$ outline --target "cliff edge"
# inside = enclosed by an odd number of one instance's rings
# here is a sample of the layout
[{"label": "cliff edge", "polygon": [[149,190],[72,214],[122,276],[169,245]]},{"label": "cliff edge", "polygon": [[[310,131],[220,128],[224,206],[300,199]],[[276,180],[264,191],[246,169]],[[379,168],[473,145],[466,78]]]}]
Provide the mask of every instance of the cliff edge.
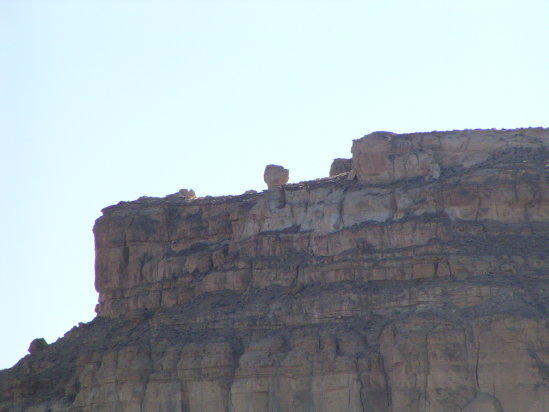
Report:
[{"label": "cliff edge", "polygon": [[549,129],[533,128],[509,130],[476,130],[405,134],[375,132],[353,142],[351,162],[340,161],[329,178],[270,187],[267,191],[238,196],[195,198],[187,190],[161,198],[145,197],[106,208],[94,227],[96,254],[96,288],[100,295],[96,320],[69,331],[64,338],[22,359],[14,368],[0,372],[0,411],[58,412],[147,411],[308,412],[312,411],[395,412],[540,412],[549,410]]}]

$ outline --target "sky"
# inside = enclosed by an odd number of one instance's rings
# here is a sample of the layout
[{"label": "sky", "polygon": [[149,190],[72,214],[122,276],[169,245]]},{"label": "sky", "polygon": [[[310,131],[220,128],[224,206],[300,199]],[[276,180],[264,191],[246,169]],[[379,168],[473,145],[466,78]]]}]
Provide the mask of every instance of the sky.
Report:
[{"label": "sky", "polygon": [[192,187],[198,196],[240,194],[249,189],[264,190],[263,171],[266,164],[280,164],[290,170],[290,183],[327,176],[333,158],[350,157],[351,141],[379,129],[398,133],[440,130],[549,126],[549,2],[545,0],[374,0],[306,0],[94,1],[0,0],[0,327],[0,369],[10,367],[26,354],[30,341],[41,336],[51,343],[80,322],[90,322],[95,316],[93,225],[104,207],[143,196],[162,196]]}]

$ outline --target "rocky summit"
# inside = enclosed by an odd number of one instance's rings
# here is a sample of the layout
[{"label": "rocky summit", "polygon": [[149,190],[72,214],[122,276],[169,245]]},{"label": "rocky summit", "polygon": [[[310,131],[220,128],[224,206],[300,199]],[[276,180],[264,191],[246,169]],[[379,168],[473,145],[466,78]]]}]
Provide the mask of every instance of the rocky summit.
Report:
[{"label": "rocky summit", "polygon": [[475,130],[405,134],[376,132],[352,142],[352,160],[338,159],[327,178],[287,185],[286,179],[269,181],[270,190],[235,196],[199,198],[189,189],[161,198],[144,198],[107,207],[95,223],[97,316],[92,322],[75,327],[55,343],[40,346],[11,369],[0,371],[0,411],[55,412],[159,411],[182,412],[549,412],[549,129],[533,128],[509,130]]}]

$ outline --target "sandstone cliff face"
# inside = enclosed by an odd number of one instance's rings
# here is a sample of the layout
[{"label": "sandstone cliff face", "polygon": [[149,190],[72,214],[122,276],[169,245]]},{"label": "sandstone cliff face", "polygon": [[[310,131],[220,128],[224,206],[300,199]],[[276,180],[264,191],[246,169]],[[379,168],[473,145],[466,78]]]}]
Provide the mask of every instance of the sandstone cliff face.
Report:
[{"label": "sandstone cliff face", "polygon": [[182,411],[272,412],[276,411],[463,412],[539,412],[549,410],[549,131],[543,128],[502,131],[472,131],[400,135],[378,132],[354,142],[350,174],[285,186],[262,193],[230,197],[195,199],[177,194],[161,198],[145,198],[108,207],[96,223],[96,287],[100,294],[96,320],[66,333],[65,338],[26,358],[10,370],[0,372],[0,411]]},{"label": "sandstone cliff face", "polygon": [[547,130],[540,128],[535,129],[507,130],[500,131],[494,130],[474,131],[476,130],[404,134],[399,135],[389,132],[376,132],[357,140],[353,142],[352,150],[353,156],[352,163],[359,179],[371,183],[384,183],[404,178],[423,176],[430,178],[438,178],[441,168],[460,166],[464,168],[469,168],[482,163],[498,152],[515,148],[530,149],[535,149],[547,144]]}]

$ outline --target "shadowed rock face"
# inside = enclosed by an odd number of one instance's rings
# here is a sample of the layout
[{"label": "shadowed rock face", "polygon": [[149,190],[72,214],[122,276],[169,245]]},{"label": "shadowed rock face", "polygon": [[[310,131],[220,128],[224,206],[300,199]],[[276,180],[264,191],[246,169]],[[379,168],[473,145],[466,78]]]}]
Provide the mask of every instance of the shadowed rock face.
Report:
[{"label": "shadowed rock face", "polygon": [[351,159],[339,158],[335,159],[334,159],[330,168],[329,176],[334,177],[340,174],[347,173],[349,173],[351,169],[352,165]]},{"label": "shadowed rock face", "polygon": [[44,338],[35,338],[30,344],[28,350],[29,353],[32,354],[36,353],[44,349],[48,345]]},{"label": "shadowed rock face", "polygon": [[100,295],[96,320],[69,331],[63,339],[20,361],[14,368],[0,372],[0,411],[198,411],[257,412],[288,411],[448,412],[549,411],[549,185],[549,131],[543,128],[499,131],[470,131],[400,135],[378,132],[353,142],[352,172],[357,180],[347,180],[345,175],[285,186],[276,191],[230,197],[197,199],[175,195],[121,203],[104,209],[94,228],[96,240],[96,287]]}]

